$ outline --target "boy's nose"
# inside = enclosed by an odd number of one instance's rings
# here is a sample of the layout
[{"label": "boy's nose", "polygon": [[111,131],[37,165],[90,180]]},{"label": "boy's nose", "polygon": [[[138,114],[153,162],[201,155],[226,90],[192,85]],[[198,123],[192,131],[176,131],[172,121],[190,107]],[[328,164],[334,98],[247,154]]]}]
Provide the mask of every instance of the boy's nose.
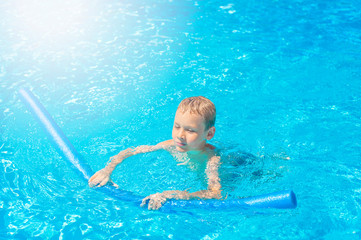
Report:
[{"label": "boy's nose", "polygon": [[178,136],[176,136],[180,139],[184,139],[184,130],[181,130],[178,132]]}]

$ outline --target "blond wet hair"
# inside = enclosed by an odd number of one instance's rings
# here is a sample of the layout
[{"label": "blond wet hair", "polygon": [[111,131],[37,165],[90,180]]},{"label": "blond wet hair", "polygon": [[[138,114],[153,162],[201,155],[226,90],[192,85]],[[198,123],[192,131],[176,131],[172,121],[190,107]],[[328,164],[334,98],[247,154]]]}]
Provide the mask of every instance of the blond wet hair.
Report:
[{"label": "blond wet hair", "polygon": [[205,129],[207,130],[215,125],[216,115],[216,110],[215,106],[212,101],[202,96],[196,96],[194,97],[190,97],[182,100],[177,109],[177,111],[185,112],[189,112],[192,114],[197,114],[203,117],[205,121]]}]

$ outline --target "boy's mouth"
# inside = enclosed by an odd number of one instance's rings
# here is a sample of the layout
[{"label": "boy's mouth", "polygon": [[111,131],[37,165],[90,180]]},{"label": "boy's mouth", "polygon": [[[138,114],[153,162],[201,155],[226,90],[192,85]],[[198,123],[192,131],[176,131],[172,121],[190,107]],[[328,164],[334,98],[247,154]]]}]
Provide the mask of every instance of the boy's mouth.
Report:
[{"label": "boy's mouth", "polygon": [[180,147],[184,147],[186,144],[185,143],[175,142],[176,145]]}]

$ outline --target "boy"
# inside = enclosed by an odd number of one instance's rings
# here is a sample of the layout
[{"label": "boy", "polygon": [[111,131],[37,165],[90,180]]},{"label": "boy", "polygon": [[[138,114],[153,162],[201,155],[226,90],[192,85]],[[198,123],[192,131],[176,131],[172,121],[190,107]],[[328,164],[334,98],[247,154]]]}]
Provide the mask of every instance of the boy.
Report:
[{"label": "boy", "polygon": [[[212,139],[215,133],[215,128],[216,110],[214,104],[207,98],[200,96],[198,97],[192,97],[184,99],[179,105],[176,112],[172,134],[172,139],[156,144],[158,145],[150,146],[145,145],[137,147],[134,149],[127,149],[122,151],[117,155],[110,158],[110,163],[104,168],[94,174],[89,180],[89,187],[100,187],[110,182],[117,186],[111,181],[110,176],[114,169],[126,158],[137,154],[155,151],[163,149],[169,152],[174,156],[180,156],[186,159],[198,162],[206,162],[206,167],[205,172],[208,179],[208,189],[191,193],[187,191],[171,190],[153,194],[143,199],[141,206],[144,206],[148,201],[148,210],[157,210],[165,203],[167,199],[204,199],[221,198],[221,186],[218,171],[220,163],[220,157],[216,155],[214,146],[210,145],[205,141]],[[184,164],[187,164],[187,160]]]}]

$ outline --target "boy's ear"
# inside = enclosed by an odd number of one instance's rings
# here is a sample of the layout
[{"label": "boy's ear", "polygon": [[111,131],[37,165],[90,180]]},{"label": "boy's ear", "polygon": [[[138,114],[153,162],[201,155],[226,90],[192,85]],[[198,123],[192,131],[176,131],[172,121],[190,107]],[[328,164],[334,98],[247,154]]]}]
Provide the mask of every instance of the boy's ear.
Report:
[{"label": "boy's ear", "polygon": [[208,132],[206,138],[208,140],[212,139],[214,137],[215,133],[215,127],[214,126],[210,128],[209,127]]}]

